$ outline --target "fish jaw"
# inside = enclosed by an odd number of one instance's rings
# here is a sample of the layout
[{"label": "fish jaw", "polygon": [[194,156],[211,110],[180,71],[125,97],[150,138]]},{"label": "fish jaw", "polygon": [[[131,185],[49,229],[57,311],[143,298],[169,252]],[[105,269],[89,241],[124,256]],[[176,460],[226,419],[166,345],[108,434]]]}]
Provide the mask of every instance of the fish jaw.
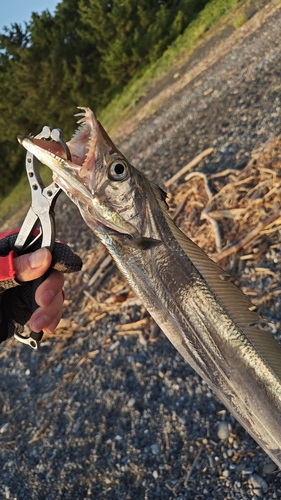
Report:
[{"label": "fish jaw", "polygon": [[[79,127],[70,141],[66,143],[71,155],[71,160],[65,159],[65,152],[60,144],[47,140],[26,136],[19,136],[18,140],[25,148],[53,171],[53,179],[78,207],[87,225],[91,220],[91,226],[94,231],[99,228],[103,231],[109,231],[113,234],[127,236],[138,241],[141,237],[139,230],[136,226],[134,217],[138,213],[138,209],[134,207],[131,197],[132,188],[128,179],[131,169],[135,170],[115,146],[90,108],[77,108],[83,111],[76,116],[83,116],[78,120]],[[122,204],[120,211],[127,204],[130,214],[127,221],[116,212],[116,203]],[[124,186],[123,192],[116,194],[116,180],[128,180],[128,189]],[[130,223],[130,219],[134,219],[134,224]],[[112,179],[113,175],[119,179]],[[121,171],[124,167],[124,176]]]},{"label": "fish jaw", "polygon": [[[94,189],[95,171],[95,166],[100,160],[105,149],[101,135],[99,132],[99,124],[93,112],[88,108],[80,108],[82,111],[74,116],[82,117],[78,121],[79,126],[71,139],[66,143],[71,155],[71,161],[66,160],[62,146],[57,142],[31,137],[18,137],[19,142],[27,149],[35,155],[40,161],[48,166],[58,175],[62,175],[62,170],[66,170],[70,174],[72,174],[92,193]],[[58,171],[59,167],[60,173]]]},{"label": "fish jaw", "polygon": [[74,202],[77,197],[89,199],[91,198],[91,194],[87,188],[79,179],[76,173],[77,166],[71,162],[53,152],[54,148],[50,148],[48,141],[35,139],[28,136],[18,136],[18,141],[41,162],[50,168],[53,172],[53,179],[65,192]]},{"label": "fish jaw", "polygon": [[[81,117],[78,121],[79,126],[71,139],[66,143],[71,155],[71,162],[65,158],[65,152],[61,144],[51,141],[30,136],[18,136],[18,140],[27,150],[33,154],[44,164],[53,170],[54,180],[69,196],[75,188],[75,194],[83,197],[87,194],[87,198],[95,195],[95,187],[104,168],[112,155],[117,157],[117,150],[113,143],[104,130],[91,109],[84,107],[77,107],[82,111],[76,114],[77,117]],[[74,193],[70,196],[73,200]]]}]

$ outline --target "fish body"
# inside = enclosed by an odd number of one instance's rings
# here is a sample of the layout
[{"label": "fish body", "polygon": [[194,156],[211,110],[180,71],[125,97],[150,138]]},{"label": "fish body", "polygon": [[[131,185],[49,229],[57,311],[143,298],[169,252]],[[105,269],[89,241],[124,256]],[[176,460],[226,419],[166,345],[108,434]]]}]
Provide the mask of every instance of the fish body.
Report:
[{"label": "fish body", "polygon": [[133,166],[115,146],[89,108],[83,108],[80,127],[72,139],[67,143],[72,155],[72,162],[65,159],[58,150],[54,152],[46,142],[27,137],[19,139],[22,145],[53,170],[54,179],[78,207],[85,221],[107,248],[119,268],[156,322],[182,356],[204,379],[223,403],[279,467],[281,467],[281,348],[268,332],[260,327],[262,322],[251,303],[243,293],[231,283],[227,274],[218,266],[175,225],[168,213],[164,192]]}]

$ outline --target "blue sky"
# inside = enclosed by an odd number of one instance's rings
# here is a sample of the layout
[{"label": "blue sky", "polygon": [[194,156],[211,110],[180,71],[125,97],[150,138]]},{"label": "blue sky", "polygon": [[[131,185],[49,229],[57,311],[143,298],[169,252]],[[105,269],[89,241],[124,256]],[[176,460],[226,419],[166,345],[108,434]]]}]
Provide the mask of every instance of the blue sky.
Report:
[{"label": "blue sky", "polygon": [[3,32],[3,27],[6,26],[11,27],[9,26],[13,23],[23,24],[25,20],[27,22],[30,20],[32,11],[40,14],[43,10],[48,9],[52,13],[54,13],[57,4],[60,3],[59,0],[1,0],[0,11],[0,32]]}]

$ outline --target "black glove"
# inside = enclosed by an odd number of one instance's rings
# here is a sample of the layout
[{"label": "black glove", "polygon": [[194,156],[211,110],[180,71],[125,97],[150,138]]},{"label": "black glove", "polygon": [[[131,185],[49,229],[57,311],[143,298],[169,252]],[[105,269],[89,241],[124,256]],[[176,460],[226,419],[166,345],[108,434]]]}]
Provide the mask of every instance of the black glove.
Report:
[{"label": "black glove", "polygon": [[[31,317],[32,313],[32,304],[33,300],[32,293],[32,281],[21,283],[12,278],[0,281],[0,343],[16,333],[22,333],[23,327]],[[65,244],[56,241],[54,247],[52,254],[52,262],[50,267],[59,271],[66,273],[80,271],[82,267],[82,259],[76,254]],[[0,256],[7,256],[13,249],[17,237],[17,233],[13,233],[0,240]],[[42,246],[40,237],[36,242],[27,249],[24,253],[29,253],[37,250]]]}]

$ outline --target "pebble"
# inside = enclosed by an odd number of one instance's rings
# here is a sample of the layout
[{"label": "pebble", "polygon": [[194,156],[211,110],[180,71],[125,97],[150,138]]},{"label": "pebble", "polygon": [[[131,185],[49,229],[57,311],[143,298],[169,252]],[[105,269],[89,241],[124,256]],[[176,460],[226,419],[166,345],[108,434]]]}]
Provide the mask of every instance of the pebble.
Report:
[{"label": "pebble", "polygon": [[263,493],[266,493],[268,490],[268,485],[266,481],[260,476],[257,474],[253,474],[249,477],[248,481],[252,486],[253,488],[257,488],[262,489]]},{"label": "pebble", "polygon": [[119,347],[120,343],[120,341],[118,340],[116,341],[109,346],[108,349],[109,351],[113,351],[117,348]]},{"label": "pebble", "polygon": [[237,450],[239,447],[239,445],[237,441],[235,439],[233,442],[233,448]]},{"label": "pebble", "polygon": [[245,475],[249,475],[253,473],[254,472],[254,468],[251,466],[250,466],[243,468],[241,471],[241,473]]},{"label": "pebble", "polygon": [[5,486],[4,488],[5,494],[5,498],[8,500],[10,499],[11,495],[10,490],[8,486]]},{"label": "pebble", "polygon": [[3,424],[0,429],[0,432],[1,434],[5,432],[8,428],[10,424],[8,421],[7,423]]},{"label": "pebble", "polygon": [[64,366],[62,363],[59,363],[55,368],[55,372],[58,373],[59,373],[63,370]]},{"label": "pebble", "polygon": [[223,421],[219,423],[218,427],[217,434],[219,438],[219,439],[224,440],[228,439],[228,438],[230,434],[228,422],[224,421]]},{"label": "pebble", "polygon": [[253,492],[255,496],[259,498],[263,498],[263,492],[259,489],[255,488],[254,490],[253,488]]},{"label": "pebble", "polygon": [[156,455],[160,453],[160,451],[159,447],[157,443],[156,443],[152,445],[151,445],[150,449],[151,449],[152,454]]},{"label": "pebble", "polygon": [[130,398],[128,401],[127,406],[129,407],[133,407],[135,405],[136,399],[134,398]]},{"label": "pebble", "polygon": [[277,470],[278,467],[277,466],[274,462],[270,462],[270,463],[265,464],[262,469],[263,473],[265,473],[269,474]]}]

